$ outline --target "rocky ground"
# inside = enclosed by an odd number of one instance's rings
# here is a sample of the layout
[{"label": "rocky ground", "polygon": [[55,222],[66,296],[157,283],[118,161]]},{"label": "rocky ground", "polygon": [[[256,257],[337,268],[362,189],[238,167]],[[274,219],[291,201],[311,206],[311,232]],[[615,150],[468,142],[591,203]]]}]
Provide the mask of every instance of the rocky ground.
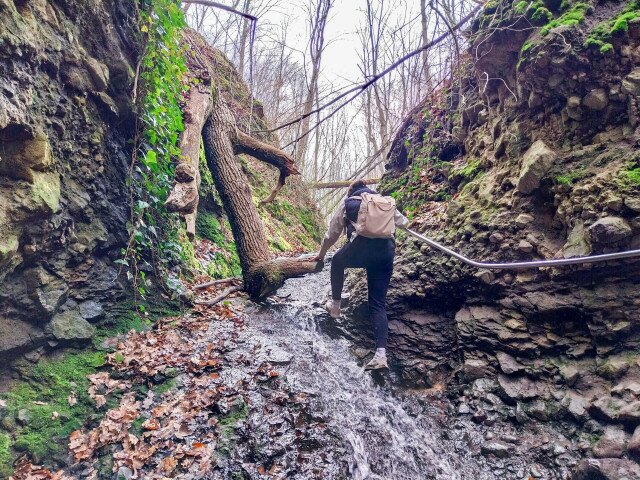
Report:
[{"label": "rocky ground", "polygon": [[[70,434],[68,456],[61,458],[60,470],[35,466],[25,457],[19,461],[13,479],[115,478],[258,478],[454,479],[537,479],[593,478],[576,472],[627,468],[631,478],[639,472],[635,463],[612,459],[580,464],[581,446],[572,439],[569,425],[558,422],[554,427],[512,405],[496,380],[479,379],[460,391],[445,390],[441,384],[430,388],[407,388],[396,365],[390,373],[369,375],[361,368],[370,353],[336,336],[335,326],[313,303],[328,284],[327,271],[320,275],[292,281],[267,305],[257,305],[238,297],[216,307],[197,306],[191,313],[159,319],[151,329],[105,340],[103,347],[111,349],[106,366],[89,377],[88,393],[95,411],[86,425]],[[605,450],[619,447],[612,439],[599,447]],[[212,290],[199,294],[201,299],[209,299],[219,293]]]},{"label": "rocky ground", "polygon": [[[637,2],[554,3],[490,2],[474,24],[461,77],[453,82],[448,92],[431,96],[404,124],[394,143],[380,190],[395,196],[402,209],[412,218],[412,227],[475,260],[504,262],[571,257],[639,248],[640,244],[639,123],[640,16]],[[506,404],[503,416],[515,423],[544,422],[558,426],[578,454],[593,463],[581,463],[578,471],[601,468],[600,478],[634,478],[640,437],[639,400],[640,303],[637,297],[640,262],[633,260],[559,269],[485,271],[468,268],[412,239],[400,237],[389,299],[391,322],[390,346],[405,381],[419,385],[444,384],[455,402],[481,423],[494,421],[486,411],[489,392]],[[368,346],[364,282],[352,280],[351,317],[344,318],[337,327],[360,345]],[[576,478],[589,478],[587,473],[575,474]]]}]

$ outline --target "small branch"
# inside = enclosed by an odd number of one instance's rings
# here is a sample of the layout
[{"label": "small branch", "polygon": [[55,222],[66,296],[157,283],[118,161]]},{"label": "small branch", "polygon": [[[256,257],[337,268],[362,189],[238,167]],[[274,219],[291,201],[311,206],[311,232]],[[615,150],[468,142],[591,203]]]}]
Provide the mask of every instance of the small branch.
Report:
[{"label": "small branch", "polygon": [[[440,43],[452,34],[449,30],[427,44],[405,55],[378,74],[371,76],[369,80],[350,89],[344,92],[325,104],[297,118],[272,129],[259,131],[261,133],[272,133],[295,124],[335,104],[344,98],[355,92],[357,93],[346,102],[342,103],[338,108],[339,109],[343,107],[358,96],[365,90],[406,61],[422,52],[431,48]],[[477,6],[467,15],[460,20],[456,25],[452,27],[452,31],[455,32],[476,15],[481,10],[482,6]]]},{"label": "small branch", "polygon": [[286,179],[286,175],[281,171],[276,185],[274,189],[268,197],[261,201],[260,200],[260,205],[264,205],[265,204],[270,203],[275,199],[277,195],[284,185]]},{"label": "small branch", "polygon": [[219,295],[212,300],[206,301],[197,301],[196,304],[209,306],[213,306],[223,300],[229,295],[235,292],[243,290],[243,287],[240,285],[230,287],[225,290]]},{"label": "small branch", "polygon": [[231,277],[233,278],[220,279],[193,286],[193,290],[198,290],[205,289],[209,287],[224,284],[231,283],[235,281],[239,281],[242,279],[235,277]]},{"label": "small branch", "polygon": [[[345,188],[349,186],[352,182],[352,180],[344,180],[346,181],[324,182],[311,183],[311,188],[318,189],[330,189]],[[367,185],[376,184],[380,182],[380,178],[369,179],[363,180],[364,184]]]},{"label": "small branch", "polygon": [[236,14],[253,21],[257,22],[258,18],[254,16],[249,14],[232,8],[226,5],[217,2],[205,0],[183,0],[182,3],[189,4],[198,4],[210,7],[217,8]]}]

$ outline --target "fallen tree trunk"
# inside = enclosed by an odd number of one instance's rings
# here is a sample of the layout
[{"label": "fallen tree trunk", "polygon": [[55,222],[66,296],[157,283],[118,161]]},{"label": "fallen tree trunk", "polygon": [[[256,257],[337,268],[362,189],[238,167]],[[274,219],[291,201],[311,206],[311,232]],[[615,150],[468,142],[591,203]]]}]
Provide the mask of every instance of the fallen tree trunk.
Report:
[{"label": "fallen tree trunk", "polygon": [[[351,180],[345,180],[347,181],[323,182],[319,182],[311,184],[311,188],[318,189],[330,189],[345,188],[350,186],[353,181]],[[367,185],[376,184],[380,182],[379,177],[374,179],[370,179],[362,180]]]},{"label": "fallen tree trunk", "polygon": [[[283,151],[243,132],[238,129],[234,118],[221,93],[212,91],[211,87],[216,63],[216,52],[202,37],[192,30],[186,30],[185,37],[188,74],[194,81],[184,98],[184,119],[185,129],[181,137],[182,163],[176,167],[176,182],[166,205],[169,210],[179,212],[187,217],[188,229],[195,226],[195,211],[198,202],[199,160],[200,139],[202,134],[206,160],[230,223],[243,273],[244,290],[252,297],[257,298],[267,296],[281,286],[286,278],[316,271],[322,268],[322,263],[307,259],[301,260],[292,258],[272,259],[261,219],[253,202],[252,192],[236,154],[246,154],[276,167],[279,171],[278,181],[273,191],[265,201],[272,201],[284,184],[287,176],[299,174],[293,158]],[[196,233],[193,227],[190,235]]]}]

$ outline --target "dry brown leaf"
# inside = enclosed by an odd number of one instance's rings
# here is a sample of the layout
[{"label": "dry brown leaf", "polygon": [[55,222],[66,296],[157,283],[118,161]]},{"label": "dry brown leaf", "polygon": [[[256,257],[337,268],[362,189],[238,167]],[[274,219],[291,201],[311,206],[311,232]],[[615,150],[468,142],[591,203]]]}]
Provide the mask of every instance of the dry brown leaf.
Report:
[{"label": "dry brown leaf", "polygon": [[72,391],[70,395],[68,396],[67,400],[70,406],[73,406],[77,404],[77,397],[76,392]]}]

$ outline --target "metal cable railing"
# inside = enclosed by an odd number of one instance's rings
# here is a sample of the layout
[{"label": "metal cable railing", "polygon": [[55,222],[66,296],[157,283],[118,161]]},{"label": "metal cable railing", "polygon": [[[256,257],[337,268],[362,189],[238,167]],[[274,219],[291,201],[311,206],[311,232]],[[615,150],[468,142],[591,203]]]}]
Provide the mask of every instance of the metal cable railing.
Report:
[{"label": "metal cable railing", "polygon": [[468,258],[448,248],[433,240],[410,229],[404,229],[409,235],[420,240],[428,245],[461,261],[467,264],[475,267],[493,270],[504,269],[511,269],[518,270],[542,267],[555,267],[580,264],[601,262],[629,258],[640,257],[640,249],[604,254],[563,259],[543,260],[538,260],[522,262],[502,263],[490,263],[478,262]]}]

